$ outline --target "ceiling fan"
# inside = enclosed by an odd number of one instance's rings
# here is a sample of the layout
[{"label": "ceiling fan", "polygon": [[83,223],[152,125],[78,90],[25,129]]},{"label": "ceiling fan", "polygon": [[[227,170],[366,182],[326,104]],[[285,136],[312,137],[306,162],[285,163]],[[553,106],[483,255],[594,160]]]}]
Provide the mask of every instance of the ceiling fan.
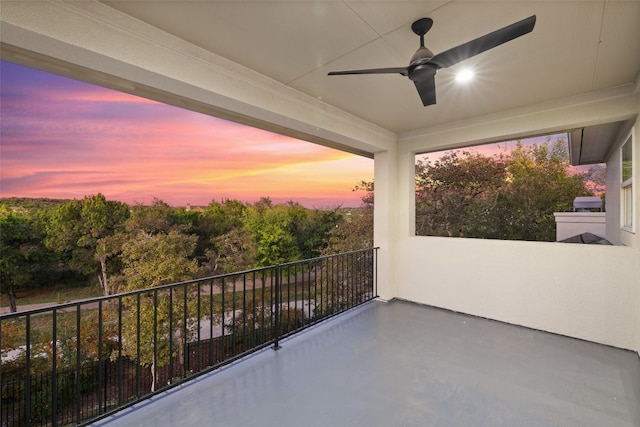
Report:
[{"label": "ceiling fan", "polygon": [[409,65],[405,67],[399,67],[337,71],[328,72],[328,75],[371,74],[400,74],[407,77],[414,82],[424,106],[436,104],[435,76],[438,69],[448,67],[531,32],[535,25],[537,16],[533,15],[527,18],[435,55],[424,45],[424,35],[429,31],[433,24],[433,20],[425,17],[414,22],[411,27],[413,32],[420,37],[420,46],[411,59]]}]

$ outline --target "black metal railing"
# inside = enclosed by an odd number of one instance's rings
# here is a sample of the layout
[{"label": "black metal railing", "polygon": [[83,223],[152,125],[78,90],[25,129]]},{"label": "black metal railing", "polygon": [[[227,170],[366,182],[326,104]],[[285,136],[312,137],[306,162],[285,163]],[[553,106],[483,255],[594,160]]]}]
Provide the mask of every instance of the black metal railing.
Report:
[{"label": "black metal railing", "polygon": [[2,427],[25,426],[55,426],[83,424],[106,416],[141,400],[265,347],[280,348],[280,340],[311,325],[373,299],[377,296],[376,279],[377,248],[373,248],[212,277],[0,316],[0,384],[1,388],[0,423]]}]

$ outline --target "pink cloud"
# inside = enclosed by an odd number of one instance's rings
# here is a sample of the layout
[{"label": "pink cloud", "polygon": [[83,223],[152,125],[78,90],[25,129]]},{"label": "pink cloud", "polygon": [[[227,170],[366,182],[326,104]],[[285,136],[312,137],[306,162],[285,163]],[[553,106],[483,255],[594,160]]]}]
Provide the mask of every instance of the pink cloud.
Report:
[{"label": "pink cloud", "polygon": [[101,192],[108,197],[127,202],[150,202],[155,196],[175,205],[206,205],[213,199],[231,198],[252,202],[266,195],[275,200],[299,200],[310,206],[359,205],[360,196],[350,190],[361,179],[372,179],[374,161],[316,145],[140,98],[55,76],[5,62],[0,62],[2,77],[0,81],[2,142],[0,146],[0,196],[77,198]]}]

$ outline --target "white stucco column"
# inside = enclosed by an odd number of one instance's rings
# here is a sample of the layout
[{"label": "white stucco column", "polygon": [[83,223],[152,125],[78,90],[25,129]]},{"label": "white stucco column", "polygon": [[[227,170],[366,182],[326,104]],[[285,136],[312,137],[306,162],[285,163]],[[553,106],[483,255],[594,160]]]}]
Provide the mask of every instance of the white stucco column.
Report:
[{"label": "white stucco column", "polygon": [[638,179],[640,168],[640,74],[636,80],[636,101],[637,109],[639,114],[636,118],[634,129],[635,133],[634,138],[633,154],[635,158],[634,161],[634,169],[633,173],[635,182],[633,183],[635,194],[635,219],[636,223],[635,244],[636,258],[637,262],[634,263],[635,267],[636,289],[637,300],[636,307],[636,318],[635,322],[636,330],[636,349],[640,357],[640,237],[639,233],[640,227],[640,179]]},{"label": "white stucco column", "polygon": [[395,247],[397,243],[398,202],[396,149],[376,153],[374,159],[374,178],[375,190],[374,213],[374,245],[380,248],[378,252],[378,263],[377,273],[378,295],[384,300],[389,300],[396,296],[395,269],[396,262],[393,255],[397,252]]}]

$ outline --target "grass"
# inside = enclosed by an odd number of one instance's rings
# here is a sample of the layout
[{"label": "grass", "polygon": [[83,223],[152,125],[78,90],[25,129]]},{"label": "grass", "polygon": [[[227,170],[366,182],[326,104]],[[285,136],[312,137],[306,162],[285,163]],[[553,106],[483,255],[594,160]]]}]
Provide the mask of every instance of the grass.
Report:
[{"label": "grass", "polygon": [[[59,284],[48,288],[37,288],[20,290],[16,292],[18,307],[26,305],[47,303],[58,304],[79,300],[103,296],[100,288],[96,285],[76,286],[72,286]],[[297,299],[306,295],[306,284],[301,296],[300,291],[294,292],[295,287],[292,283],[291,285],[283,285],[283,294],[286,295],[287,291],[287,286],[291,288],[291,297],[297,294]],[[9,302],[6,294],[0,294],[0,307],[9,307]],[[236,291],[235,297],[237,305],[242,299],[243,291]],[[256,288],[256,300],[260,300],[262,297],[263,288]],[[230,304],[232,299],[229,294],[232,292],[227,291],[227,300],[225,305]],[[251,297],[252,290],[246,290],[247,298]],[[271,300],[268,292],[265,296],[267,301]],[[216,295],[216,301],[222,297],[220,295]],[[301,283],[298,284],[299,289],[303,289]]]},{"label": "grass", "polygon": [[[18,307],[29,304],[48,303],[62,303],[70,301],[102,296],[98,287],[93,285],[72,287],[59,285],[46,289],[36,289],[24,290],[18,294]],[[237,310],[245,308],[259,314],[260,304],[265,304],[270,307],[272,303],[272,290],[268,287],[233,292],[227,289],[224,300],[225,311]],[[43,337],[51,336],[52,330],[52,316],[50,312],[33,315],[30,319],[30,330],[33,340],[37,341]],[[308,282],[302,281],[295,284],[282,284],[282,292],[283,303],[309,299]],[[57,336],[61,337],[76,333],[76,311],[57,311]],[[208,315],[211,307],[211,298],[213,298],[214,312],[220,313],[223,298],[222,294],[200,295],[200,302],[203,316]],[[25,318],[19,318],[10,322],[13,327],[12,338],[18,342],[23,342],[25,335]],[[98,311],[94,308],[84,307],[82,313],[84,324],[97,315]],[[181,305],[183,301],[183,291],[176,291],[174,295],[174,305]],[[115,314],[109,310],[105,310],[105,324],[111,323],[113,319],[109,320],[109,314]],[[8,305],[6,295],[2,295],[2,307]],[[287,311],[286,317],[287,321],[297,316]],[[192,305],[188,310],[193,314],[196,308]],[[152,293],[145,293],[142,298],[148,298]],[[194,302],[193,295],[189,302]]]},{"label": "grass", "polygon": [[[71,301],[103,296],[99,287],[95,285],[79,286],[75,286],[71,287],[68,285],[57,284],[47,288],[39,288],[19,290],[16,293],[18,307],[26,305],[48,303],[63,303]],[[7,295],[3,293],[0,297],[0,307],[8,307],[9,303]]]}]

